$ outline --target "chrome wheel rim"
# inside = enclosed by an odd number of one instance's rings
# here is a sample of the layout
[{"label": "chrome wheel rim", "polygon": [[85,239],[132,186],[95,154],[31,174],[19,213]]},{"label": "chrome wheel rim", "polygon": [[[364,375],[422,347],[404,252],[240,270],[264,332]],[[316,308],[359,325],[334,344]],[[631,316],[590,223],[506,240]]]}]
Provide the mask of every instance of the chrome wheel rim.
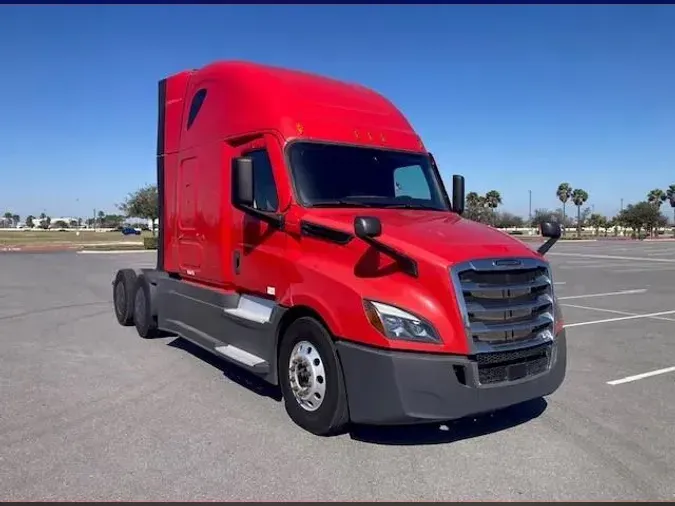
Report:
[{"label": "chrome wheel rim", "polygon": [[294,346],[289,361],[289,373],[290,387],[296,400],[301,407],[308,411],[316,411],[322,404],[325,397],[326,387],[326,376],[323,358],[322,358],[315,345],[307,341],[301,341]]}]

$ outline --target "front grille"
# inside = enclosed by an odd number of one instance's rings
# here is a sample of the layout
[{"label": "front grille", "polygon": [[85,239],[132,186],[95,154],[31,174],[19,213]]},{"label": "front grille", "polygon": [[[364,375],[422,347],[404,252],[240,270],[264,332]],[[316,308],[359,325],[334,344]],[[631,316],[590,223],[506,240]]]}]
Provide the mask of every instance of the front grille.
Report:
[{"label": "front grille", "polygon": [[551,361],[553,346],[551,342],[540,345],[511,351],[477,354],[476,359],[478,370],[478,380],[481,385],[512,381],[539,374],[547,370]]},{"label": "front grille", "polygon": [[468,331],[473,342],[478,349],[482,345],[496,345],[521,344],[544,335],[553,335],[554,312],[553,303],[553,289],[548,267],[538,262],[523,262],[520,268],[499,268],[495,266],[496,262],[491,262],[487,268],[484,262],[479,269],[472,263],[456,272],[456,280],[459,284],[458,289],[461,293],[469,326]]}]

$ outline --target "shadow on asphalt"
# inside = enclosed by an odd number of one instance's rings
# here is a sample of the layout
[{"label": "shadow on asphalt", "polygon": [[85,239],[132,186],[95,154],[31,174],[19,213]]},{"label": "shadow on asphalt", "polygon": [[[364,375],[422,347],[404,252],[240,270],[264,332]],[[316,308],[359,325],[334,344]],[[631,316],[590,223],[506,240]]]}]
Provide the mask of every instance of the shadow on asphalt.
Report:
[{"label": "shadow on asphalt", "polygon": [[367,443],[392,446],[446,444],[467,439],[471,439],[510,429],[539,417],[547,409],[547,402],[543,397],[503,409],[493,413],[453,421],[442,424],[437,423],[431,424],[410,425],[389,427],[359,426],[354,427],[350,433],[352,439]]},{"label": "shadow on asphalt", "polygon": [[[353,426],[348,434],[353,440],[366,443],[384,445],[419,445],[446,444],[479,437],[509,429],[525,423],[538,417],[547,409],[547,402],[543,397],[503,409],[496,412],[449,422],[442,424],[438,423],[387,427],[377,426]],[[279,387],[271,385],[255,375],[177,336],[167,345],[187,352],[221,371],[225,377],[259,395],[280,402],[282,397]]]},{"label": "shadow on asphalt", "polygon": [[195,345],[179,337],[168,343],[169,346],[179,349],[189,353],[221,371],[225,377],[241,386],[246,388],[259,395],[264,397],[268,397],[277,401],[282,401],[281,393],[279,388],[271,385],[255,375]]}]

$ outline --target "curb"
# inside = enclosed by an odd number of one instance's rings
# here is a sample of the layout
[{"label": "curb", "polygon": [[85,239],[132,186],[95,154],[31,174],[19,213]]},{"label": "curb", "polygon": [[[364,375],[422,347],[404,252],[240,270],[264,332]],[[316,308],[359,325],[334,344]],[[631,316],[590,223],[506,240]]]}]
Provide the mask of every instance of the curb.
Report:
[{"label": "curb", "polygon": [[148,253],[157,251],[155,250],[146,250],[144,249],[132,250],[126,249],[128,250],[82,250],[75,252],[78,254],[121,254],[142,253]]}]

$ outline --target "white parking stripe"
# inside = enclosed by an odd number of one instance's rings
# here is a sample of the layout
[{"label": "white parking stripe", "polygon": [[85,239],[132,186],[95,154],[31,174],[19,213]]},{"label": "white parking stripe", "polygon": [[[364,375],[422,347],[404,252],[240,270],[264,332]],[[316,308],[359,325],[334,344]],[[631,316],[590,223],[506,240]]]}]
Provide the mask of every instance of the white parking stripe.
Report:
[{"label": "white parking stripe", "polygon": [[[610,313],[623,315],[628,316],[638,316],[638,313],[634,313],[628,312],[609,309],[585,306],[570,304],[560,304],[561,306],[579,309]],[[655,317],[649,317],[652,319],[673,322],[675,322],[675,319],[671,318],[654,316]]]},{"label": "white parking stripe", "polygon": [[546,255],[553,256],[564,256],[582,258],[614,259],[617,260],[625,260],[643,262],[652,262],[675,263],[675,259],[646,257],[613,256],[615,255],[588,254],[555,252],[550,252]]},{"label": "white parking stripe", "polygon": [[593,294],[577,295],[570,296],[558,297],[558,300],[564,300],[584,298],[603,297],[607,296],[624,295],[630,294],[645,293],[648,289],[631,289],[633,290],[628,290],[612,292],[597,293]]},{"label": "white parking stripe", "polygon": [[649,372],[627,377],[618,380],[608,381],[607,384],[612,386],[627,383],[654,376],[664,374],[671,372],[675,372],[675,367],[670,367],[661,369]]},{"label": "white parking stripe", "polygon": [[667,311],[655,313],[634,315],[614,318],[599,320],[590,321],[567,324],[563,327],[568,328],[589,325],[604,323],[608,323],[627,320],[635,319],[650,318],[658,316],[662,316],[671,314],[675,314],[675,310]]}]

